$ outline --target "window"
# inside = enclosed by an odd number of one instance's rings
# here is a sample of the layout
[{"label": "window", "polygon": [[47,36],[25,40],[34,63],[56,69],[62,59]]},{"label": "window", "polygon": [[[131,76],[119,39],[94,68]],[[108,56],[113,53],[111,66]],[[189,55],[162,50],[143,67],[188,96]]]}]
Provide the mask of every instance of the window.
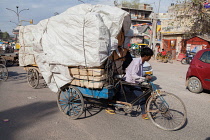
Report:
[{"label": "window", "polygon": [[207,52],[204,52],[200,58],[200,60],[206,63],[210,63],[210,51],[205,51]]}]

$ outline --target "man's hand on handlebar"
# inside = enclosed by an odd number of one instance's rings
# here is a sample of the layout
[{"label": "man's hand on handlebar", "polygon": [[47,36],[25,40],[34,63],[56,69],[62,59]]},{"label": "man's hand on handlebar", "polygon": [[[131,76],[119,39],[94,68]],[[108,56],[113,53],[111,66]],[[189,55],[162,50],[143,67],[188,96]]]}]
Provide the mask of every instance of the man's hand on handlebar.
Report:
[{"label": "man's hand on handlebar", "polygon": [[152,76],[148,75],[144,78],[147,80],[151,80],[152,78]]}]

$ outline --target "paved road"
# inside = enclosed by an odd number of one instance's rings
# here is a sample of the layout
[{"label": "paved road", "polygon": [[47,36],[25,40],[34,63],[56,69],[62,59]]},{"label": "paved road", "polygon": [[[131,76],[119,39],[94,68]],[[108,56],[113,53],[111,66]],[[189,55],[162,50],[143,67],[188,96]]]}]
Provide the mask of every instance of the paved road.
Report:
[{"label": "paved road", "polygon": [[174,93],[184,101],[188,112],[188,123],[184,128],[178,131],[165,131],[156,127],[148,120],[142,120],[141,117],[132,117],[128,115],[127,116],[122,113],[114,115],[106,114],[104,110],[94,110],[94,117],[87,113],[87,118],[72,121],[65,117],[58,109],[56,102],[57,96],[47,88],[34,89],[30,88],[26,81],[26,74],[21,67],[8,67],[10,76],[7,82],[1,83],[0,88],[0,140],[46,140],[48,139],[55,140],[59,139],[64,140],[84,140],[82,139],[89,140],[140,140],[138,139],[150,140],[210,140],[210,93],[193,94],[186,90],[184,85],[185,81],[185,76],[188,66],[189,65],[182,65],[178,62],[171,64],[157,62],[153,60],[150,63],[152,64],[154,71],[154,75],[158,78],[154,83],[160,86],[163,90]]}]

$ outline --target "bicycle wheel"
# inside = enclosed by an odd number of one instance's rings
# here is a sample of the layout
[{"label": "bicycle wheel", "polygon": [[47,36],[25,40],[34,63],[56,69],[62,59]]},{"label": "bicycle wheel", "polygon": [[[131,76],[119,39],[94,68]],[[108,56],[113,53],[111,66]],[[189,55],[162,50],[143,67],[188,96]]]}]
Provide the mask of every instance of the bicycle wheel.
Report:
[{"label": "bicycle wheel", "polygon": [[84,111],[84,101],[83,97],[81,93],[76,87],[70,86],[64,90],[59,92],[57,102],[59,108],[61,112],[62,112],[71,119],[76,119],[81,116]]},{"label": "bicycle wheel", "polygon": [[172,64],[173,62],[171,54],[168,58],[168,62]]},{"label": "bicycle wheel", "polygon": [[147,105],[147,112],[149,117],[153,124],[160,128],[164,130],[177,130],[179,129],[185,124],[187,116],[186,113],[186,109],[184,104],[180,98],[173,94],[164,92],[160,92],[158,96],[157,94],[150,98]]},{"label": "bicycle wheel", "polygon": [[30,68],[28,71],[27,76],[27,80],[29,84],[32,88],[37,88],[37,87],[39,83],[39,75],[38,71],[34,68]]},{"label": "bicycle wheel", "polygon": [[8,71],[5,65],[1,64],[0,65],[0,81],[6,81],[8,78]]},{"label": "bicycle wheel", "polygon": [[0,64],[2,64],[6,66],[6,60],[2,57],[0,57]]}]

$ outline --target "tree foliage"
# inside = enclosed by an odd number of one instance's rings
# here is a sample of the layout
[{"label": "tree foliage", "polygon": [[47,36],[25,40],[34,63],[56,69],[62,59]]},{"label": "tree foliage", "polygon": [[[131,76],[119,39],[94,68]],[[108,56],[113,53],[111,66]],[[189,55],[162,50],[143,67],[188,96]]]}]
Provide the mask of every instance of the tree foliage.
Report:
[{"label": "tree foliage", "polygon": [[204,0],[178,0],[177,3],[177,5],[182,5],[182,9],[181,10],[179,6],[177,6],[177,11],[182,11],[182,14],[177,15],[177,17],[176,18],[183,21],[183,19],[189,19],[190,23],[188,26],[189,26],[189,30],[186,34],[189,36],[200,35],[210,35],[210,9],[204,8]]},{"label": "tree foliage", "polygon": [[8,33],[6,32],[0,32],[0,39],[4,41],[8,41],[10,37]]}]

